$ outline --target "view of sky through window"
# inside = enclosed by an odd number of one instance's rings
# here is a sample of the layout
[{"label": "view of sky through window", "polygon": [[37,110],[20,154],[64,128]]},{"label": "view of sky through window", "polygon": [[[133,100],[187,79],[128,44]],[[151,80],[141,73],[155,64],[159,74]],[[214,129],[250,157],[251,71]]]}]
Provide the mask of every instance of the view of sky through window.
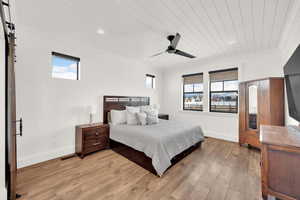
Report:
[{"label": "view of sky through window", "polygon": [[155,86],[155,76],[151,75],[146,75],[146,83],[145,81],[146,85],[146,88],[153,88],[154,90]]},{"label": "view of sky through window", "polygon": [[69,57],[58,56],[56,55],[52,55],[52,76],[53,78],[68,79],[73,80],[77,80],[79,79],[77,71],[78,70],[79,60],[69,58]]}]

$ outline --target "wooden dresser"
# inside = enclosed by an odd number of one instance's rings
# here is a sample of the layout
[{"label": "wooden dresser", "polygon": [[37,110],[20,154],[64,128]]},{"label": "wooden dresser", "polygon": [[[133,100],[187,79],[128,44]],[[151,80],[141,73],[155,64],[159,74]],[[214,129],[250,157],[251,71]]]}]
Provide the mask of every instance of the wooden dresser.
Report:
[{"label": "wooden dresser", "polygon": [[260,129],[259,131],[260,125],[269,125],[284,126],[284,78],[271,77],[269,78],[261,79],[243,82],[240,83],[239,88],[239,141],[240,145],[245,144],[258,148],[260,148],[261,145],[259,141]]},{"label": "wooden dresser", "polygon": [[87,154],[104,149],[108,148],[109,146],[109,128],[108,124],[98,123],[92,123],[94,124],[90,124],[80,125],[76,126],[76,154],[82,158]]},{"label": "wooden dresser", "polygon": [[274,196],[283,200],[300,200],[300,133],[293,131],[287,127],[271,126],[261,126],[260,141],[262,145],[261,152],[261,165],[262,187],[262,194],[264,199],[267,199],[267,196],[270,195]]}]

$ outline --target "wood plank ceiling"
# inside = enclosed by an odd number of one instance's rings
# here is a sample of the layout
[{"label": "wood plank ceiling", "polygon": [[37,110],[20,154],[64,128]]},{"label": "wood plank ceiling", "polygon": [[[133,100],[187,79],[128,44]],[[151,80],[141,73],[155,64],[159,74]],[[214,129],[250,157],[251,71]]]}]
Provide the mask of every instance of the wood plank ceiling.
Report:
[{"label": "wood plank ceiling", "polygon": [[[162,0],[158,1],[136,0],[132,0],[131,6],[138,10],[140,18],[145,23],[149,22],[158,29],[165,30],[163,29],[171,30],[182,34],[181,48],[194,54],[200,57],[205,57],[223,54],[228,54],[246,51],[255,51],[263,49],[274,48],[278,46],[290,9],[294,2],[293,0]],[[160,60],[167,64],[167,60]],[[188,60],[183,58],[177,58],[181,60]],[[173,58],[167,57],[168,60]]]},{"label": "wood plank ceiling", "polygon": [[[145,61],[157,66],[162,66],[184,62],[190,60],[183,57],[165,54],[154,58],[148,57],[163,50],[167,47],[168,41],[164,38],[168,35],[178,32],[183,36],[177,48],[196,55],[198,59],[220,55],[274,48],[278,47],[282,35],[289,16],[289,12],[293,6],[296,0],[150,0],[125,0],[97,1],[89,2],[88,6],[80,1],[73,1],[59,7],[55,7],[54,0],[46,6],[33,0],[29,0],[25,3],[20,3],[29,9],[30,3],[38,4],[42,8],[51,10],[51,6],[57,10],[60,9],[69,10],[73,13],[83,13],[80,18],[73,17],[67,20],[60,20],[64,27],[73,20],[82,21],[89,21],[84,30],[92,30],[92,26],[95,32],[99,26],[105,30],[106,34],[102,39],[99,35],[94,38],[89,36],[92,43],[100,48],[128,57]],[[58,19],[64,17],[58,13],[48,21],[47,26],[52,23],[56,28],[60,23]],[[21,23],[26,24],[26,14],[23,7],[23,10],[18,18],[22,18]],[[30,20],[36,20],[31,16]],[[40,24],[39,29],[44,25]],[[67,13],[62,11],[62,15]],[[62,0],[63,3],[68,1]],[[55,19],[56,16],[60,18]],[[61,25],[60,30],[63,29]]]}]

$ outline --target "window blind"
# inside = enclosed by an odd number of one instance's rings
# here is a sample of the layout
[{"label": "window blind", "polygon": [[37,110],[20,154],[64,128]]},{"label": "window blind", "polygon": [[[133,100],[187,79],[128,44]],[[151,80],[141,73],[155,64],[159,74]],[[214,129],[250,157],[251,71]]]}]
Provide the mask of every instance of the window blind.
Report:
[{"label": "window blind", "polygon": [[203,83],[203,73],[196,73],[198,74],[194,74],[184,75],[182,76],[184,80],[183,80],[185,85],[188,84],[196,84]]},{"label": "window blind", "polygon": [[234,80],[238,80],[238,70],[237,68],[233,68],[231,69],[222,70],[216,71],[210,71],[209,73],[210,81],[214,82],[217,81],[223,81]]}]

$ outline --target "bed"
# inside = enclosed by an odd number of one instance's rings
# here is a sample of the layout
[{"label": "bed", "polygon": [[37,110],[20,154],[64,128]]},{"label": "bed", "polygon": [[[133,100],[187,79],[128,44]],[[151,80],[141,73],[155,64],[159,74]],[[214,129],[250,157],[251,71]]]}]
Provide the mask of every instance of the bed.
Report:
[{"label": "bed", "polygon": [[[188,123],[183,123],[179,121],[167,120],[160,120],[158,124],[145,126],[136,126],[123,124],[119,125],[110,125],[110,145],[112,150],[120,154],[156,175],[162,176],[165,171],[201,145],[204,140],[204,137],[200,126],[196,126]],[[112,109],[123,110],[127,106],[141,106],[150,104],[150,97],[138,97],[116,96],[104,96],[103,103],[104,122],[108,124],[108,114]]]}]

